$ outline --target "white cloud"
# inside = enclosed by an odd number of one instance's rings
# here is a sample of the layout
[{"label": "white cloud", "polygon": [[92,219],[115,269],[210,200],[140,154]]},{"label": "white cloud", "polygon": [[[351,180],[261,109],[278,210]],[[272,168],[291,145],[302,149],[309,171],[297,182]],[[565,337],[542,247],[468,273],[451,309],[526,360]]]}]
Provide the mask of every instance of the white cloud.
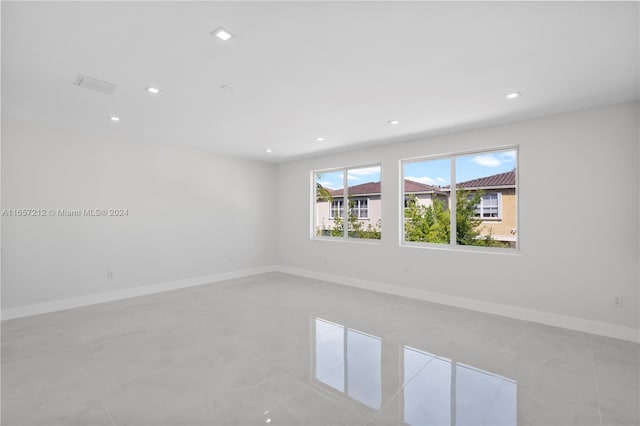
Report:
[{"label": "white cloud", "polygon": [[374,167],[368,167],[356,169],[349,169],[349,175],[376,175],[380,173],[380,169],[379,165]]},{"label": "white cloud", "polygon": [[441,183],[447,184],[448,182],[448,181],[441,177],[437,177],[436,180]]},{"label": "white cloud", "polygon": [[436,182],[436,180],[432,178],[426,176],[424,177],[413,177],[405,176],[405,179],[420,183],[431,185],[434,185]]},{"label": "white cloud", "polygon": [[515,162],[516,156],[516,151],[507,151],[509,152],[504,152],[499,155],[504,159],[504,162]]},{"label": "white cloud", "polygon": [[353,180],[360,181],[363,180],[358,177],[350,173],[348,175],[348,180]]},{"label": "white cloud", "polygon": [[321,186],[325,188],[334,190],[335,189],[340,189],[340,187],[336,187],[332,182],[326,181],[320,181],[322,182],[318,182]]},{"label": "white cloud", "polygon": [[480,155],[472,158],[471,161],[472,162],[478,165],[488,167],[497,167],[501,165],[502,161],[493,155]]}]

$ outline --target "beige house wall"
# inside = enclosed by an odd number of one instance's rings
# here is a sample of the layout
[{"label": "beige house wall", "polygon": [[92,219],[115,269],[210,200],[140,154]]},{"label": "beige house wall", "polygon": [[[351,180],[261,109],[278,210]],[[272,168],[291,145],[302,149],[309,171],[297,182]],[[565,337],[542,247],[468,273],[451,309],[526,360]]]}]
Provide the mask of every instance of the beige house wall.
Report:
[{"label": "beige house wall", "polygon": [[[363,224],[363,230],[367,230],[370,223],[373,229],[381,218],[381,198],[379,194],[366,197],[354,197],[360,199],[364,198],[368,199],[368,219],[360,219],[359,222]],[[334,221],[330,217],[330,210],[331,202],[327,201],[320,201],[316,203],[316,219],[315,221],[316,225],[315,230],[317,235],[319,230],[328,229],[332,229]]]},{"label": "beige house wall", "polygon": [[[374,195],[367,197],[363,197],[355,196],[355,198],[368,198],[368,213],[369,217],[366,219],[360,219],[359,221],[363,226],[362,230],[367,230],[370,224],[373,229],[377,224],[381,230],[382,226],[382,213],[381,215],[382,201],[380,195]],[[334,220],[330,218],[330,207],[331,203],[327,201],[319,201],[316,203],[315,230],[316,235],[324,229],[332,229]],[[417,198],[418,204],[429,206],[432,204],[431,194],[416,194]]]},{"label": "beige house wall", "polygon": [[[484,193],[491,193],[498,192],[502,194],[501,201],[502,214],[501,219],[495,220],[485,220],[481,222],[480,231],[482,235],[487,235],[491,233],[494,239],[501,241],[516,241],[516,194],[515,189],[503,189],[498,191],[485,190]],[[373,195],[368,197],[368,219],[360,219],[359,221],[363,226],[362,230],[367,230],[370,224],[373,229],[378,224],[382,224],[381,217],[381,209],[382,205],[380,195]],[[327,201],[320,201],[316,203],[316,222],[315,231],[317,236],[324,229],[332,229],[334,221],[330,217],[330,207],[331,203]],[[417,194],[417,200],[419,205],[430,206],[432,203],[433,194]],[[443,196],[438,196],[444,201],[448,203],[449,197]]]},{"label": "beige house wall", "polygon": [[502,210],[502,215],[500,220],[485,220],[481,222],[480,229],[482,235],[487,235],[491,233],[495,239],[502,241],[516,241],[516,194],[515,189],[501,189],[503,190],[496,191],[484,190],[485,194],[498,192],[502,194],[502,202],[501,206]]}]

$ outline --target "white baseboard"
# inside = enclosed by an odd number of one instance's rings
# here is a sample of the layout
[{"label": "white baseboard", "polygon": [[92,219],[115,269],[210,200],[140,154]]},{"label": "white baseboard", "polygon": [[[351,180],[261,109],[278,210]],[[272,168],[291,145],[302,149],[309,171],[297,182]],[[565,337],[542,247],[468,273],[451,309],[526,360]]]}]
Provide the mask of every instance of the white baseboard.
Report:
[{"label": "white baseboard", "polygon": [[196,277],[188,279],[153,284],[118,290],[114,291],[56,300],[2,309],[1,316],[2,321],[6,320],[41,314],[80,307],[123,299],[168,291],[250,276],[268,272],[272,272],[276,270],[276,266],[266,266],[260,267],[228,272],[206,276]]},{"label": "white baseboard", "polygon": [[181,280],[154,284],[107,292],[2,309],[1,320],[7,320],[74,308],[195,286],[255,275],[263,273],[276,271],[335,283],[368,290],[472,310],[553,326],[640,343],[640,330],[628,327],[580,318],[482,301],[371,281],[363,280],[309,270],[284,266],[265,266]]},{"label": "white baseboard", "polygon": [[336,275],[309,270],[284,266],[277,266],[276,271],[335,283],[358,288],[446,305],[522,320],[598,335],[640,343],[640,330],[623,326],[580,318],[488,302],[416,289]]}]

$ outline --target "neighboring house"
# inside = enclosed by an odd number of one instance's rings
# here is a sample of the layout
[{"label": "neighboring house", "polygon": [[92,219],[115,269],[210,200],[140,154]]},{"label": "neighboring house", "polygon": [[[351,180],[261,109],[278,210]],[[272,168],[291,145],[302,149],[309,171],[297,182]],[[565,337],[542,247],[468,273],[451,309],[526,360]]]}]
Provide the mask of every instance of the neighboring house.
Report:
[{"label": "neighboring house", "polygon": [[[352,211],[362,225],[363,230],[369,229],[369,224],[372,229],[381,228],[381,197],[380,182],[370,182],[362,184],[355,185],[348,188],[348,199],[353,202]],[[332,201],[318,199],[316,205],[316,232],[321,236],[325,230],[333,229],[335,218],[343,218],[345,201],[343,189],[329,191],[332,197]],[[419,204],[430,206],[434,197],[438,197],[447,202],[449,193],[440,188],[405,179],[404,188],[406,196],[415,195]]]},{"label": "neighboring house", "polygon": [[[516,181],[515,170],[508,172],[457,183],[457,187],[470,192],[482,191],[483,195],[480,203],[476,208],[476,215],[481,221],[479,229],[482,235],[490,234],[495,240],[508,243],[514,248],[516,243]],[[380,182],[369,182],[363,184],[355,185],[348,188],[348,196],[353,203],[352,212],[363,226],[363,230],[381,228],[381,199]],[[334,228],[335,218],[343,218],[345,202],[343,189],[329,191],[333,200],[326,200],[318,199],[316,205],[316,231],[318,235],[326,235],[326,231]],[[415,196],[418,203],[427,206],[432,205],[433,199],[438,198],[450,205],[450,188],[433,186],[409,180],[404,180],[405,202],[411,196]]]},{"label": "neighboring house", "polygon": [[[517,230],[516,225],[516,177],[515,170],[512,171],[462,182],[456,184],[457,188],[472,192],[481,190],[483,194],[481,202],[476,208],[476,217],[482,220],[480,227],[480,231],[482,235],[490,234],[495,240],[509,243],[513,247],[515,247]],[[449,187],[442,190],[450,191]]]}]

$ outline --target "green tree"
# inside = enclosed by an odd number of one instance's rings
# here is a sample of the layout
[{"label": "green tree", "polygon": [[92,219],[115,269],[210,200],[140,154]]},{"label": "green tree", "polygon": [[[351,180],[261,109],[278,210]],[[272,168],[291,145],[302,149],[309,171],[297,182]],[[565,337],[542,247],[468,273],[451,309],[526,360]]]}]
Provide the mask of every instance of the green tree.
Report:
[{"label": "green tree", "polygon": [[318,182],[316,184],[316,197],[322,201],[326,201],[331,202],[333,198],[331,193],[330,190],[324,187]]},{"label": "green tree", "polygon": [[[439,198],[434,198],[429,206],[420,205],[416,196],[412,194],[408,199],[404,214],[405,218],[404,228],[406,241],[424,242],[450,244],[450,214],[446,202]],[[487,235],[481,235],[481,220],[475,216],[475,210],[483,195],[482,191],[469,192],[461,189],[456,191],[456,242],[460,245],[489,246],[504,246],[493,238],[491,228]]]},{"label": "green tree", "polygon": [[381,224],[381,220],[378,220],[375,226],[370,224],[364,229],[364,224],[356,214],[355,209],[355,202],[352,196],[349,196],[348,207],[348,228],[349,236],[353,238],[374,239],[381,239],[381,233],[380,228]]},{"label": "green tree", "polygon": [[405,221],[404,225],[405,233],[405,240],[410,241],[440,243],[448,244],[450,237],[450,225],[449,212],[445,202],[438,198],[433,199],[431,205],[427,206],[419,204],[416,196],[412,194],[407,201],[407,206],[405,210]]},{"label": "green tree", "polygon": [[456,191],[456,242],[460,245],[480,245],[478,238],[480,234],[479,226],[481,222],[475,215],[475,209],[482,199],[483,191],[476,191],[472,193],[471,192],[461,189]]},{"label": "green tree", "polygon": [[344,221],[342,217],[338,216],[331,219],[332,223],[332,225],[330,229],[330,235],[333,237],[342,237],[344,234]]},{"label": "green tree", "polygon": [[476,240],[476,243],[473,245],[480,246],[495,247],[510,248],[509,243],[504,242],[496,240],[493,236],[493,230],[490,226],[488,232]]}]

